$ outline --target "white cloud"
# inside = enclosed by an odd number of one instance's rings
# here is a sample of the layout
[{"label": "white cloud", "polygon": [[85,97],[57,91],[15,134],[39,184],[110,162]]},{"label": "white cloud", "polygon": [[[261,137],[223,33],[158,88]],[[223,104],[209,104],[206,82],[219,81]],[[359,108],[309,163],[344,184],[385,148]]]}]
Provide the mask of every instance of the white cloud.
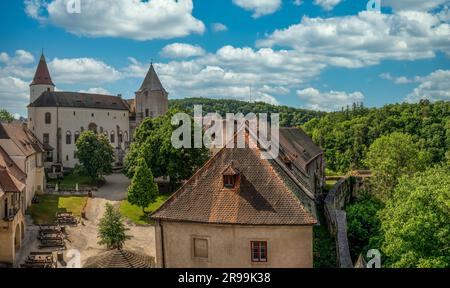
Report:
[{"label": "white cloud", "polygon": [[78,92],[85,93],[99,94],[106,95],[112,95],[108,90],[100,87],[94,87],[86,90],[81,90]]},{"label": "white cloud", "polygon": [[407,96],[406,100],[410,102],[416,102],[422,99],[427,99],[432,101],[443,100],[450,101],[450,70],[437,70],[426,77],[417,78],[420,80],[420,85],[416,88]]},{"label": "white cloud", "polygon": [[253,12],[252,18],[258,18],[262,16],[274,13],[281,7],[281,0],[233,0],[233,3],[238,6],[246,10],[251,11]]},{"label": "white cloud", "polygon": [[193,6],[192,0],[153,0],[149,1],[127,0],[102,1],[94,0],[81,0],[81,14],[67,14],[67,0],[53,0],[46,2],[39,0],[25,0],[25,10],[28,15],[44,24],[51,24],[65,29],[69,32],[77,35],[95,37],[120,37],[138,40],[167,39],[187,36],[193,33],[202,34],[205,29],[203,22],[192,16]]},{"label": "white cloud", "polygon": [[447,3],[448,5],[449,1],[447,0],[394,0],[382,0],[381,3],[384,6],[392,7],[395,11],[405,10],[424,11],[428,11],[438,7],[443,4]]},{"label": "white cloud", "polygon": [[293,3],[295,6],[301,6],[303,3],[303,1],[301,0],[294,0]]},{"label": "white cloud", "polygon": [[99,60],[88,58],[72,58],[62,59],[56,58],[49,62],[48,65],[54,83],[57,85],[61,83],[67,83],[71,84],[80,83],[86,84],[87,83],[100,83],[116,81],[122,77],[121,73],[112,67]]},{"label": "white cloud", "polygon": [[393,76],[389,73],[382,73],[381,75],[380,73],[380,78],[391,81],[396,84],[408,84],[418,80],[412,79],[410,79],[404,76],[396,77]]},{"label": "white cloud", "polygon": [[221,23],[213,23],[211,26],[212,30],[215,32],[223,32],[228,31],[228,27],[225,25]]},{"label": "white cloud", "polygon": [[341,108],[354,103],[363,102],[364,96],[361,92],[357,92],[349,93],[336,91],[322,92],[314,88],[308,88],[306,89],[296,91],[299,98],[307,103],[305,107],[310,109],[326,111],[333,111],[340,110]]},{"label": "white cloud", "polygon": [[180,43],[174,43],[168,45],[164,47],[160,53],[161,57],[172,58],[186,58],[190,57],[201,56],[205,54],[205,51],[200,46],[196,46],[188,44]]},{"label": "white cloud", "polygon": [[329,11],[331,10],[341,2],[343,0],[314,0],[314,4],[322,7],[324,10]]},{"label": "white cloud", "polygon": [[9,76],[23,78],[32,78],[34,71],[29,65],[35,62],[35,58],[30,52],[23,50],[17,50],[14,55],[10,56],[8,53],[4,52],[0,53],[0,64],[4,64],[0,66],[0,77],[7,77]]},{"label": "white cloud", "polygon": [[9,77],[0,77],[0,106],[8,109],[9,110],[16,110],[20,109],[21,110],[25,108],[29,101],[29,83],[15,77],[7,76]]},{"label": "white cloud", "polygon": [[435,52],[440,51],[450,53],[450,25],[441,21],[440,16],[422,12],[414,12],[408,11],[395,14],[383,14],[364,11],[357,15],[340,17],[324,18],[313,18],[303,17],[300,23],[281,30],[277,30],[264,39],[257,42],[257,47],[289,47],[299,52],[315,55],[317,61],[323,61],[329,65],[345,67],[361,67],[378,64],[381,60],[413,60],[431,58],[435,57]]}]

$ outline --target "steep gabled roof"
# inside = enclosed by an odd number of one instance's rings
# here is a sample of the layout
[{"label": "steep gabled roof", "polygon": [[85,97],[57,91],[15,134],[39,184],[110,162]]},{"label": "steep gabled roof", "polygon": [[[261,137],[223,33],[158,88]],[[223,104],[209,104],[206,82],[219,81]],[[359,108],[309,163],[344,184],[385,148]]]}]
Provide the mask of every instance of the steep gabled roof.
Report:
[{"label": "steep gabled roof", "polygon": [[126,100],[124,100],[120,97],[116,96],[105,95],[74,92],[60,92],[46,91],[39,96],[34,102],[29,105],[29,107],[63,107],[86,108],[106,109],[115,110],[129,110],[129,106]]},{"label": "steep gabled roof", "polygon": [[163,87],[155,70],[153,65],[152,63],[147,74],[138,92],[145,91],[145,90],[150,91],[165,91],[164,87]]},{"label": "steep gabled roof", "polygon": [[26,157],[36,153],[41,153],[45,150],[43,145],[30,130],[20,123],[0,123],[0,139],[10,139]]},{"label": "steep gabled roof", "polygon": [[2,191],[7,192],[12,192],[17,193],[22,191],[25,187],[26,179],[26,175],[15,163],[9,156],[4,149],[0,145],[0,186]]},{"label": "steep gabled roof", "polygon": [[49,71],[44,54],[42,53],[41,57],[32,82],[29,86],[34,85],[42,84],[55,86],[52,81]]},{"label": "steep gabled roof", "polygon": [[[314,201],[308,198],[302,190],[283,169],[278,161],[261,159],[261,150],[257,148],[237,148],[231,149],[223,148],[185,184],[156,211],[152,215],[152,219],[169,221],[247,225],[312,225],[316,224]],[[230,167],[239,172],[239,185],[237,189],[226,189],[223,185],[223,172],[229,172]],[[246,141],[252,141],[249,136]]]}]

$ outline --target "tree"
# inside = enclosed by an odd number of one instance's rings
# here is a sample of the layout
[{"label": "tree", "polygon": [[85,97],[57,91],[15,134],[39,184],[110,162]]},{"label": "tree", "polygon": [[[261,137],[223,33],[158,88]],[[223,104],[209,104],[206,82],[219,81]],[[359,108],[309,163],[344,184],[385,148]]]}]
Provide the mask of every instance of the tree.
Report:
[{"label": "tree", "polygon": [[[179,127],[171,124],[172,115],[181,111],[173,109],[163,116],[153,119],[149,118],[145,119],[135,131],[134,140],[130,150],[125,159],[125,163],[124,172],[129,178],[133,178],[140,158],[143,158],[155,177],[169,176],[171,183],[173,186],[181,180],[187,179],[192,176],[197,169],[202,166],[209,156],[209,151],[205,148],[183,148],[177,149],[173,147],[171,140],[172,132]],[[193,138],[193,128],[192,133]]]},{"label": "tree", "polygon": [[422,170],[425,164],[424,157],[420,152],[417,146],[410,135],[396,132],[389,135],[380,137],[371,145],[367,154],[366,163],[373,173],[373,177],[371,180],[374,195],[385,202],[390,196],[397,183],[399,178],[404,175],[412,175],[416,172]]},{"label": "tree", "polygon": [[76,143],[78,159],[83,166],[86,173],[90,176],[93,181],[98,181],[101,177],[101,176],[112,172],[112,164],[114,160],[114,153],[113,149],[105,135],[101,134],[96,134],[90,130],[82,133]]},{"label": "tree", "polygon": [[450,170],[446,167],[437,167],[416,174],[412,177],[406,176],[402,177],[391,198],[386,202],[386,206],[381,213],[381,228],[385,237],[383,251],[389,258],[392,267],[412,268],[416,267],[421,268],[433,267],[450,268]]},{"label": "tree", "polygon": [[128,189],[127,197],[129,202],[134,205],[141,207],[144,214],[145,214],[145,209],[147,206],[155,201],[158,194],[158,186],[154,181],[154,177],[151,170],[146,163],[145,159],[141,157],[138,161],[137,167],[135,168],[135,172],[130,185]]},{"label": "tree", "polygon": [[129,229],[125,227],[124,223],[123,223],[121,214],[109,203],[106,203],[105,206],[106,210],[104,216],[101,218],[99,223],[98,238],[100,238],[99,245],[106,245],[108,250],[117,249],[121,249],[126,241],[132,238],[128,235],[126,233]]},{"label": "tree", "polygon": [[13,121],[14,119],[14,117],[10,112],[5,109],[1,109],[0,112],[0,122],[5,122],[9,123]]}]

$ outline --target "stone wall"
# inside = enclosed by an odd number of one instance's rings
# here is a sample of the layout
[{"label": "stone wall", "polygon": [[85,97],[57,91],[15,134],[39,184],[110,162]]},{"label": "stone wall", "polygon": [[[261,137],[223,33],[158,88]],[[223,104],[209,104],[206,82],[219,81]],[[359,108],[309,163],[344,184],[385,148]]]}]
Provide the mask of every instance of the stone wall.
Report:
[{"label": "stone wall", "polygon": [[351,259],[347,234],[347,229],[346,212],[343,210],[345,205],[349,203],[353,195],[357,194],[358,190],[362,189],[364,177],[347,176],[339,180],[328,194],[324,202],[324,210],[328,228],[330,232],[336,239],[336,245],[337,263],[340,268],[353,268],[353,264]]}]

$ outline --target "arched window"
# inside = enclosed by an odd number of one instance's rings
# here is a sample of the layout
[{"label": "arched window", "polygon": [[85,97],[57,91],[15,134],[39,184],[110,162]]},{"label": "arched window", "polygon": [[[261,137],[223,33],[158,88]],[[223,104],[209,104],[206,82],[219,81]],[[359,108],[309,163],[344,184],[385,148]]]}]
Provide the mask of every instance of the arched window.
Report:
[{"label": "arched window", "polygon": [[110,135],[110,141],[111,143],[115,143],[115,133],[113,130]]},{"label": "arched window", "polygon": [[74,142],[76,143],[80,135],[80,132],[78,131],[76,131],[74,137]]},{"label": "arched window", "polygon": [[99,132],[100,130],[100,134],[103,134],[104,130],[103,127],[100,127]]},{"label": "arched window", "polygon": [[50,112],[46,112],[45,115],[45,124],[51,124],[51,114]]},{"label": "arched window", "polygon": [[126,130],[124,133],[125,138],[125,142],[128,142],[129,141],[128,137],[128,133]]},{"label": "arched window", "polygon": [[71,137],[72,139],[71,134],[71,133],[72,132],[68,131],[66,133],[66,144],[69,145],[71,144]]},{"label": "arched window", "polygon": [[81,134],[82,133],[84,132],[84,127],[80,127]]},{"label": "arched window", "polygon": [[121,131],[119,131],[118,138],[119,143],[123,143],[123,132]]}]

